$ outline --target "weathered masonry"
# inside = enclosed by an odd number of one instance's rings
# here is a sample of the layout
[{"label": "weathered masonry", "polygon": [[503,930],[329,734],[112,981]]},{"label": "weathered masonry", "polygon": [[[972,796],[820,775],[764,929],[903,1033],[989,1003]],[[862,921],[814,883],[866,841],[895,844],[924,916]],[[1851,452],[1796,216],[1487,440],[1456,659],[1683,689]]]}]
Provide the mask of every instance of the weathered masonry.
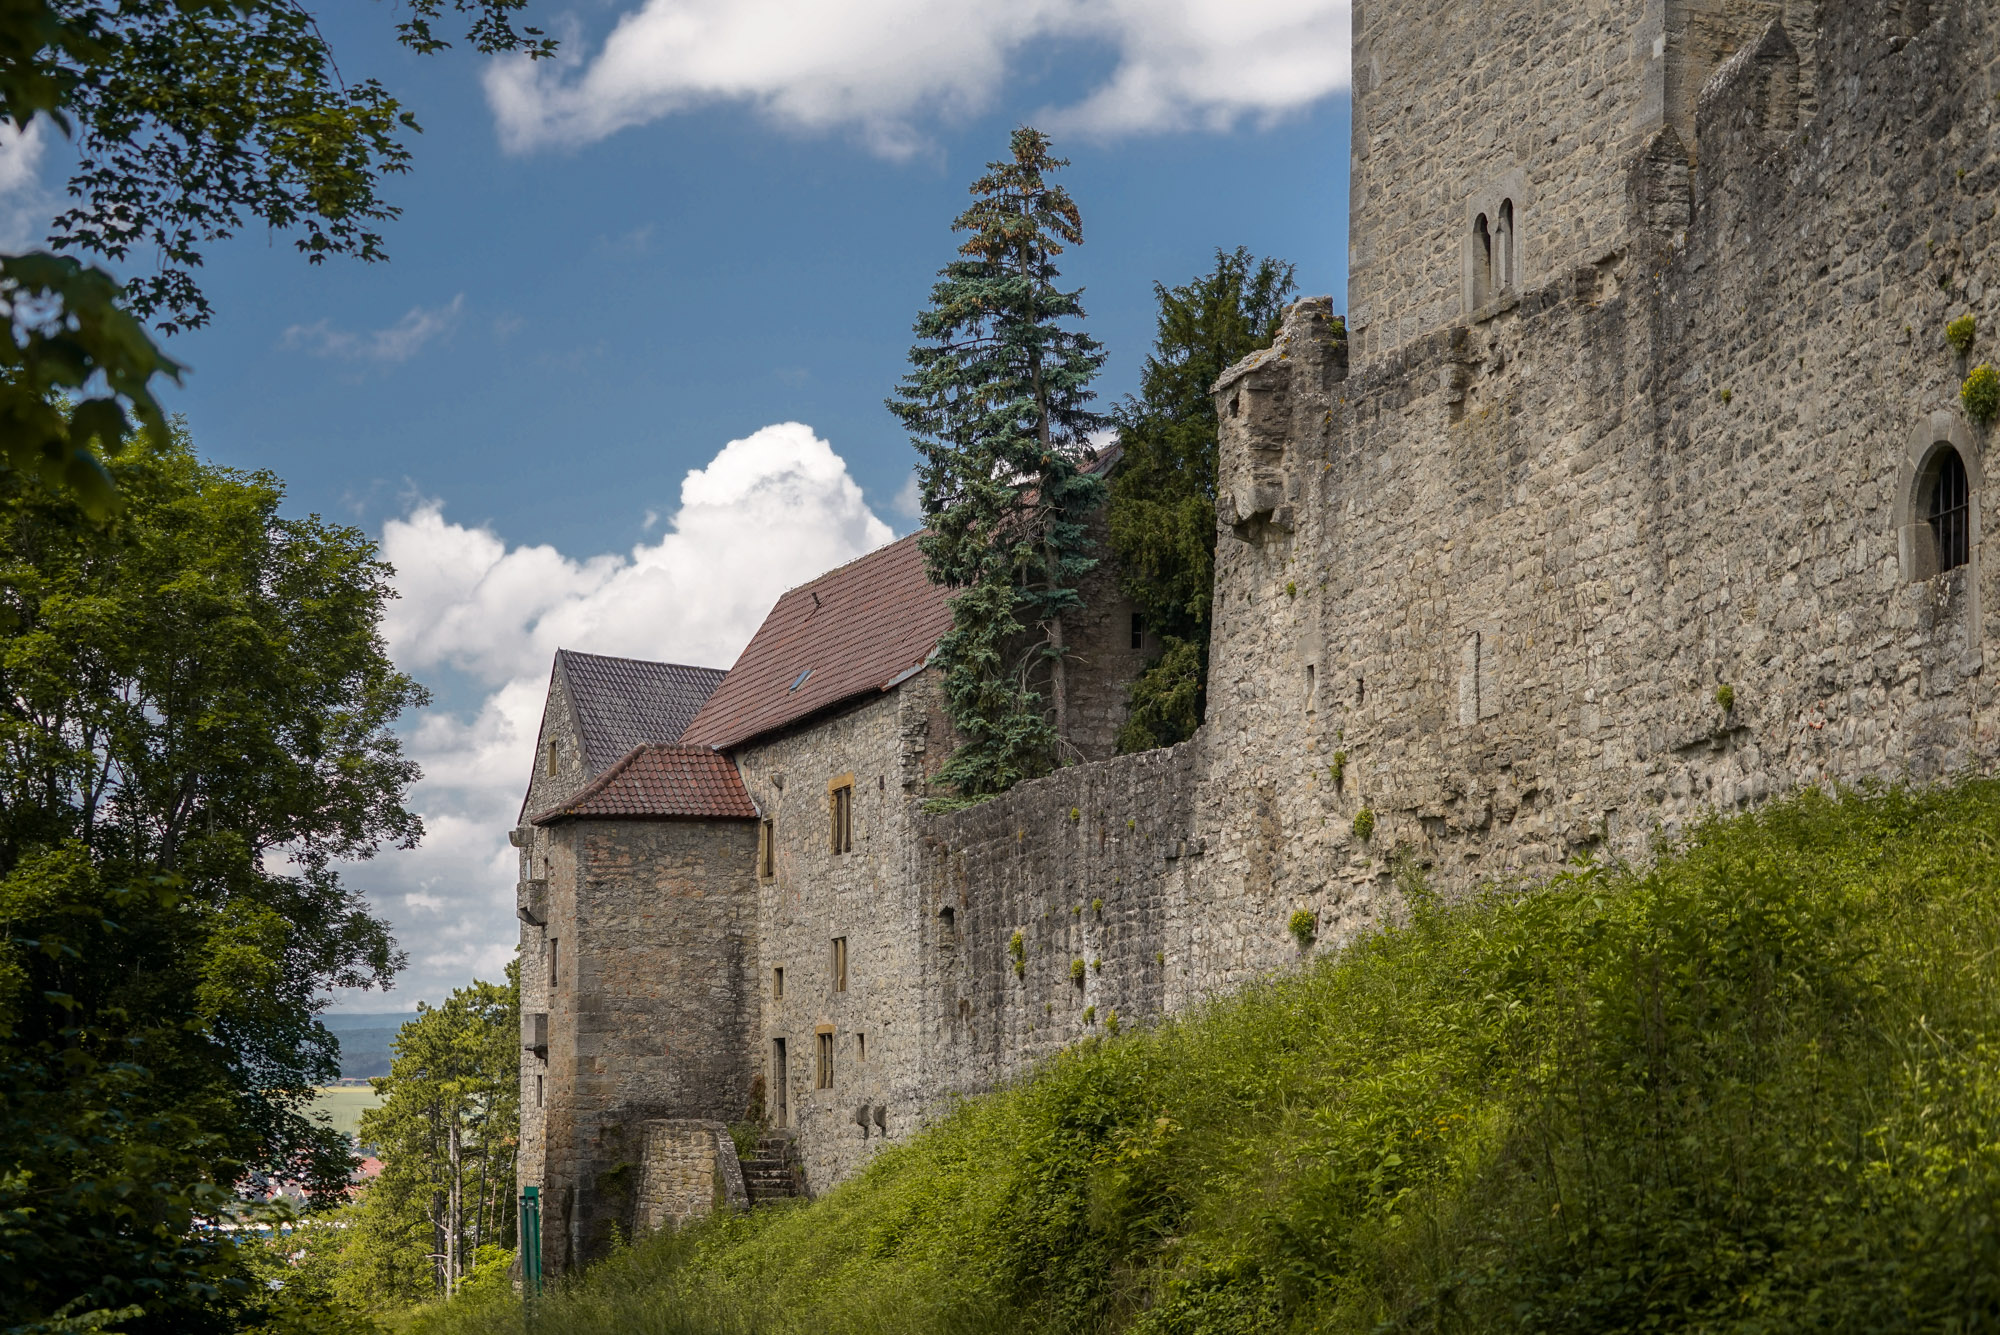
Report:
[{"label": "weathered masonry", "polygon": [[[952,746],[925,663],[950,614],[907,539],[785,595],[729,674],[562,655],[521,827],[525,1010],[523,1181],[544,1186],[553,1265],[589,1256],[610,1235],[756,1199],[758,1181],[821,1191],[956,1094],[990,1088],[1081,1036],[1144,1022],[1298,961],[1287,921],[1306,910],[1327,950],[1394,911],[1396,865],[1418,866],[1448,894],[1493,878],[1536,878],[1587,850],[1643,858],[1655,834],[1810,783],[1933,778],[1992,768],[2000,725],[1986,657],[2000,612],[1983,470],[1994,427],[1968,418],[1958,390],[1973,365],[2000,359],[2000,9],[1938,0],[1671,0],[1472,5],[1355,5],[1352,263],[1345,323],[1324,297],[1294,306],[1277,343],[1222,377],[1216,600],[1208,720],[1193,742],[1137,756],[1110,755],[1125,688],[1150,650],[1103,571],[1074,644],[1071,739],[1081,762],[965,812],[923,815],[935,765]],[[772,1137],[748,1174],[730,1175],[721,1124],[750,1118]],[[1977,328],[1967,356],[1943,332],[1966,314]]]}]

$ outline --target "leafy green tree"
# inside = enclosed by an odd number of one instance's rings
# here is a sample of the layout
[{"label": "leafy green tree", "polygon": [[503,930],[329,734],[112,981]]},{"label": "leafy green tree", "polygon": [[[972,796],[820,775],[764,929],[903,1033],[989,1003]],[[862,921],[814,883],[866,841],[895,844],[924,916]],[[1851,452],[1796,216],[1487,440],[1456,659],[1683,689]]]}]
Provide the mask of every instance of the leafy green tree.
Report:
[{"label": "leafy green tree", "polygon": [[333,864],[416,841],[422,830],[404,797],[417,772],[388,729],[424,692],[390,663],[379,630],[391,573],[358,530],[280,514],[283,488],[273,476],[205,467],[179,432],[164,443],[134,442],[112,466],[124,509],[115,527],[94,525],[27,473],[0,473],[0,1272],[0,1328],[38,1329],[58,1316],[136,1309],[142,1328],[189,1330],[231,1323],[263,1301],[226,1236],[203,1224],[235,1209],[236,1188],[256,1173],[302,1182],[322,1202],[342,1195],[353,1161],[345,1138],[306,1114],[313,1087],[336,1074],[337,1043],[315,1018],[326,988],[385,983],[400,962],[386,928],[340,880]]},{"label": "leafy green tree", "polygon": [[[94,515],[106,513],[114,493],[99,456],[121,449],[134,419],[165,435],[153,383],[181,372],[145,331],[146,320],[168,333],[204,324],[212,311],[195,278],[207,245],[252,225],[290,238],[311,263],[339,254],[377,261],[386,255],[378,227],[399,212],[378,192],[382,177],[409,169],[405,136],[419,129],[412,115],[378,82],[345,83],[310,8],[296,0],[5,0],[0,5],[0,122],[26,131],[40,120],[73,137],[78,162],[68,188],[73,204],[53,221],[50,251],[0,256],[0,308],[11,336],[0,338],[0,467],[27,471],[78,496]],[[398,40],[419,53],[446,47],[438,29],[448,10],[462,17],[466,39],[480,52],[552,53],[548,38],[513,21],[527,0],[404,0]],[[79,253],[120,265],[147,255],[153,263],[124,284],[73,257]],[[73,413],[52,406],[58,396],[77,400]]]},{"label": "leafy green tree", "polygon": [[1209,391],[1226,368],[1274,339],[1287,298],[1295,291],[1293,265],[1238,249],[1216,252],[1214,270],[1179,287],[1154,286],[1159,306],[1156,345],[1144,364],[1139,396],[1128,396],[1115,415],[1123,454],[1110,487],[1109,538],[1126,592],[1160,638],[1162,653],[1133,687],[1131,715],[1118,740],[1121,750],[1132,751],[1173,744],[1190,736],[1204,716],[1216,525],[1218,421]]},{"label": "leafy green tree", "polygon": [[969,236],[941,275],[914,329],[922,341],[910,351],[911,370],[888,405],[909,430],[920,457],[919,482],[927,533],[920,542],[932,581],[965,590],[953,601],[954,625],[938,645],[949,715],[962,740],[940,774],[963,798],[990,795],[1060,764],[1065,703],[1064,617],[1082,606],[1076,586],[1095,563],[1084,522],[1103,502],[1102,482],[1082,468],[1102,418],[1090,409],[1093,381],[1105,358],[1099,343],[1075,326],[1084,316],[1079,290],[1061,289],[1055,258],[1083,239],[1080,212],[1064,188],[1047,178],[1068,163],[1050,156],[1048,136],[1025,126],[1011,135],[1010,157],[992,163],[970,189],[975,201],[952,225]]},{"label": "leafy green tree", "polygon": [[384,1163],[353,1212],[342,1286],[356,1304],[381,1307],[452,1296],[471,1273],[477,1256],[484,1265],[494,1246],[512,1247],[515,1221],[513,1190],[519,1130],[519,961],[510,964],[504,986],[478,981],[453,993],[441,1007],[420,1006],[418,1018],[403,1027],[395,1042],[391,1075],[370,1082],[386,1101],[363,1115],[360,1138]]}]

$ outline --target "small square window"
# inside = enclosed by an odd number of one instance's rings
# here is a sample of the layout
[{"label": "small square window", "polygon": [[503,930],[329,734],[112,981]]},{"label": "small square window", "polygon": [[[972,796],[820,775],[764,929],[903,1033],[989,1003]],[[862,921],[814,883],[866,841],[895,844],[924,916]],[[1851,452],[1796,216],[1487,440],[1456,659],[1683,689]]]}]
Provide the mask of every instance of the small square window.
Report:
[{"label": "small square window", "polygon": [[832,939],[832,961],[833,991],[842,992],[847,989],[847,941],[845,937]]},{"label": "small square window", "polygon": [[833,1082],[834,1034],[828,1030],[817,1033],[816,1056],[816,1089],[832,1089]]},{"label": "small square window", "polygon": [[773,968],[772,995],[774,999],[782,999],[784,995],[785,974],[782,967]]}]

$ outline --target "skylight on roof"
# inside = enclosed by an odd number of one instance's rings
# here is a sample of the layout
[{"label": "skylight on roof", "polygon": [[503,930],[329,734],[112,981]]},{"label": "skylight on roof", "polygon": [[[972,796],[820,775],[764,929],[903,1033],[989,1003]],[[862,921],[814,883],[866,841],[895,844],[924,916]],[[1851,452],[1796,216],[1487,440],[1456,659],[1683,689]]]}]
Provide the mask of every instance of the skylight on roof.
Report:
[{"label": "skylight on roof", "polygon": [[795,692],[802,686],[811,674],[812,668],[807,668],[800,673],[788,689],[790,691]]}]

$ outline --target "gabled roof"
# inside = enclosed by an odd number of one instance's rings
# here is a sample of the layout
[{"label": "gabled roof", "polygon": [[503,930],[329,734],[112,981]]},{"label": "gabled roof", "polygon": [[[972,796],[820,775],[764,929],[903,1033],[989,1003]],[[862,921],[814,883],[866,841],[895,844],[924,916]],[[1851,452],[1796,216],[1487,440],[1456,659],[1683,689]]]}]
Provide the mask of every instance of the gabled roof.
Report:
[{"label": "gabled roof", "polygon": [[676,742],[726,674],[723,670],[558,650],[554,671],[563,678],[575,716],[586,771],[598,775],[642,744]]},{"label": "gabled roof", "polygon": [[919,670],[953,620],[949,601],[956,591],[929,583],[916,535],[910,535],[782,595],[719,688],[708,699],[680,739],[685,743],[727,749],[843,702],[888,689]]},{"label": "gabled roof", "polygon": [[758,812],[744,788],[734,764],[728,757],[704,747],[649,743],[636,748],[570,799],[533,817],[533,824],[545,825],[572,818],[619,819],[662,818],[756,819]]}]

